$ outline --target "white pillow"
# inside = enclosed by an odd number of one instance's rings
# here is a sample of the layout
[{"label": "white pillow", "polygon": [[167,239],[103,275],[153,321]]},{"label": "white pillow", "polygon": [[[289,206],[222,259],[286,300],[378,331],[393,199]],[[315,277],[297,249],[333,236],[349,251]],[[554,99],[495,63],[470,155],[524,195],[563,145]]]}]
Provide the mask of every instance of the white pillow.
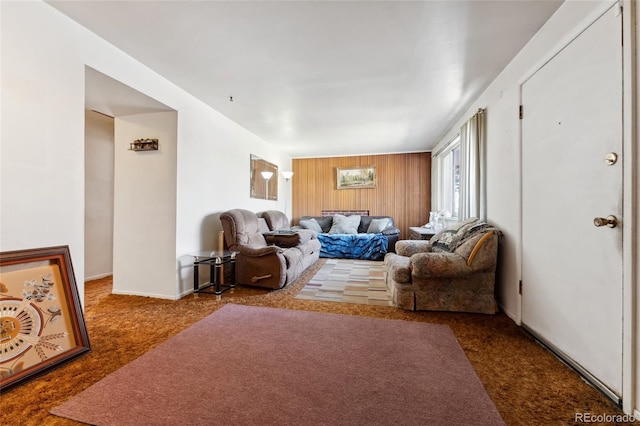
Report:
[{"label": "white pillow", "polygon": [[309,219],[301,220],[299,225],[303,228],[312,230],[318,232],[316,233],[321,233],[323,232],[321,227],[315,218],[311,218]]},{"label": "white pillow", "polygon": [[389,224],[389,218],[379,218],[377,219],[372,219],[369,226],[367,230],[367,233],[382,233],[382,232]]},{"label": "white pillow", "polygon": [[331,228],[329,231],[329,234],[357,234],[361,218],[359,215],[345,216],[337,214],[333,216],[333,220]]}]

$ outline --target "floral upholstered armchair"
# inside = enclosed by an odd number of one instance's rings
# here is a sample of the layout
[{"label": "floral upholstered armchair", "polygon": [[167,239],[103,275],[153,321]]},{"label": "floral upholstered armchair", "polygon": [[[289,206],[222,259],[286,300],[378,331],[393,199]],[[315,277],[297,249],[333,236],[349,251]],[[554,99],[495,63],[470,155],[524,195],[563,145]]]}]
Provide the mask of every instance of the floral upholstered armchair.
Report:
[{"label": "floral upholstered armchair", "polygon": [[385,257],[387,287],[391,290],[394,305],[402,309],[468,312],[494,314],[498,311],[494,293],[496,265],[499,239],[501,232],[492,226],[474,217],[451,226],[437,234],[429,241],[417,240],[401,240],[396,245],[396,253],[389,253]]}]

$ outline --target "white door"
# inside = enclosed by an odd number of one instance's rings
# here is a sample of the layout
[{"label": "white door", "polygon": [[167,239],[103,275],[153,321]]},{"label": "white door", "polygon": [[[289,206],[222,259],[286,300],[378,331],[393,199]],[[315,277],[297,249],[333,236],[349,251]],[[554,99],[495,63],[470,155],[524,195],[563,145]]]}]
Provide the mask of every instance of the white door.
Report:
[{"label": "white door", "polygon": [[[622,71],[621,17],[611,8],[522,85],[523,116],[522,123],[522,324],[614,399],[621,395],[622,383]],[[595,227],[593,218],[610,216],[617,216],[618,227]],[[608,165],[604,158],[611,152],[619,157],[614,164]]]}]

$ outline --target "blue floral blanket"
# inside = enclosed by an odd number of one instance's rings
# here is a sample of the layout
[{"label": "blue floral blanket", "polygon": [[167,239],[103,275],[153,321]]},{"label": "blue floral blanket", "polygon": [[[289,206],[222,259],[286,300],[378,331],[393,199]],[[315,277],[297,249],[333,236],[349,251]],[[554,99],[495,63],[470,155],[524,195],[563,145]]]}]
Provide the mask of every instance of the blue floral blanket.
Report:
[{"label": "blue floral blanket", "polygon": [[329,258],[361,259],[365,260],[382,260],[388,249],[388,237],[382,234],[332,234],[320,233],[317,237],[321,244],[320,257]]}]

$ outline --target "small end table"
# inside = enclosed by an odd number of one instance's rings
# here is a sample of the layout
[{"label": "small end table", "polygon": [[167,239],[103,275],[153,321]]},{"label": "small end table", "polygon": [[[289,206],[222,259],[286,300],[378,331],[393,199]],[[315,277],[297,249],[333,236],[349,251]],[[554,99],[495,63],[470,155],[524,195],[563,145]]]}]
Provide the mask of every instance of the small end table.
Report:
[{"label": "small end table", "polygon": [[430,240],[437,232],[433,228],[417,227],[410,227],[410,239],[415,240]]},{"label": "small end table", "polygon": [[[216,294],[216,299],[220,301],[222,293],[228,290],[233,291],[235,287],[235,260],[236,252],[228,251],[201,251],[188,254],[194,258],[194,293],[196,296],[200,293]],[[210,276],[211,282],[200,284],[199,279],[199,265],[209,265],[210,269]],[[224,282],[223,265],[230,265],[231,269],[231,283],[225,284]]]}]

